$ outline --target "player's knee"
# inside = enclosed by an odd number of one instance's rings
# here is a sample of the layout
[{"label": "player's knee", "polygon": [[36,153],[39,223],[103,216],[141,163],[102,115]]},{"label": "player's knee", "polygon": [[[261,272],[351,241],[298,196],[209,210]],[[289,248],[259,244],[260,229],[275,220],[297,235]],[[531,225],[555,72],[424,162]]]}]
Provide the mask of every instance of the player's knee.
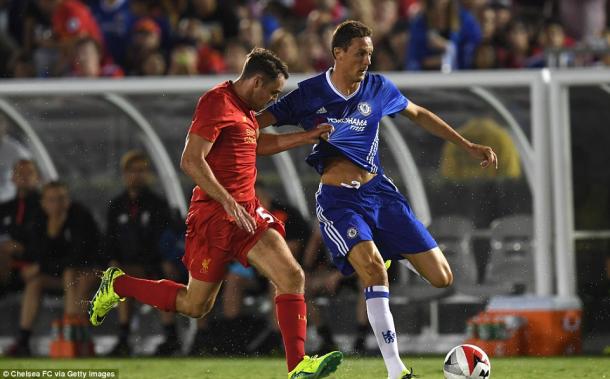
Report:
[{"label": "player's knee", "polygon": [[294,265],[284,271],[284,278],[281,282],[276,284],[277,289],[278,293],[300,293],[304,291],[305,275],[302,269],[299,265]]},{"label": "player's knee", "polygon": [[387,285],[387,273],[383,262],[379,261],[371,261],[364,266],[364,271],[365,277],[361,278],[366,286],[373,285]]},{"label": "player's knee", "polygon": [[441,288],[445,288],[451,286],[453,282],[453,276],[452,272],[450,268],[445,268],[447,269],[442,270],[440,274],[434,277],[431,283],[434,287]]},{"label": "player's knee", "polygon": [[186,310],[185,315],[192,318],[201,318],[207,315],[211,310],[213,306],[213,303],[208,301],[209,302],[204,302],[193,304],[187,309]]}]

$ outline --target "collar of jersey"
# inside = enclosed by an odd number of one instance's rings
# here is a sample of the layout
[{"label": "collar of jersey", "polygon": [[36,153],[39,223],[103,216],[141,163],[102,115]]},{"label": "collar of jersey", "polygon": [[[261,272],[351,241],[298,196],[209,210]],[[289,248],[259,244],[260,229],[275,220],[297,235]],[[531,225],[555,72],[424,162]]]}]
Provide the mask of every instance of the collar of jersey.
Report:
[{"label": "collar of jersey", "polygon": [[360,90],[362,86],[362,81],[359,85],[357,90],[350,95],[348,96],[343,95],[333,84],[330,77],[333,68],[329,68],[326,72],[325,76],[328,84],[333,91],[339,96],[345,100],[348,100],[356,95]]}]

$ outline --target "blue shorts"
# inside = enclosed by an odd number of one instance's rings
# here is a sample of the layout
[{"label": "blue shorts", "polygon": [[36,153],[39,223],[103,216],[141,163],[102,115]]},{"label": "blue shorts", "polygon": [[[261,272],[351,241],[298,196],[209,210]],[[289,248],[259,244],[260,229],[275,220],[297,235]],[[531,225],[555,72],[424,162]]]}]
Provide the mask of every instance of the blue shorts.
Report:
[{"label": "blue shorts", "polygon": [[405,258],[400,254],[413,254],[427,251],[437,246],[436,242],[422,223],[417,220],[405,198],[385,175],[378,175],[358,189],[321,184],[316,195],[316,211],[324,241],[330,252],[333,263],[344,275],[352,274],[354,270],[347,260],[347,255],[356,244],[363,241],[374,241],[381,254],[385,260],[399,260]]}]

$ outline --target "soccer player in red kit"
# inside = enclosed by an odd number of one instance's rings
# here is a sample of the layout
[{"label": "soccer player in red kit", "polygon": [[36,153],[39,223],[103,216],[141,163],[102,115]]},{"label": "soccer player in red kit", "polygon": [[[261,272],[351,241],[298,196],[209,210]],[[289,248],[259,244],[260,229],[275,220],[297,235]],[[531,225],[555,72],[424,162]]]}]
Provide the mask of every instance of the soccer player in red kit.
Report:
[{"label": "soccer player in red kit", "polygon": [[278,294],[275,298],[277,317],[284,343],[289,374],[287,378],[322,378],[335,371],[342,360],[342,353],[335,351],[320,357],[307,357],[304,352],[306,333],[306,308],[304,298],[304,275],[282,236],[284,225],[261,206],[255,195],[256,155],[272,154],[305,144],[319,142],[319,138],[329,131],[327,126],[303,132],[280,135],[260,133],[255,113],[280,94],[288,75],[286,65],[272,53],[264,49],[254,49],[248,56],[240,77],[234,82],[228,81],[216,86],[201,97],[195,111],[182,156],[181,167],[196,183],[187,217],[186,249],[183,261],[189,272],[189,282],[187,286],[167,280],[151,281],[128,276],[114,266],[105,271],[99,288],[91,303],[90,320],[93,325],[99,325],[110,310],[125,298],[130,297],[165,311],[171,311],[198,318],[207,314],[213,306],[229,263],[234,260],[247,267],[252,265],[275,285]]}]

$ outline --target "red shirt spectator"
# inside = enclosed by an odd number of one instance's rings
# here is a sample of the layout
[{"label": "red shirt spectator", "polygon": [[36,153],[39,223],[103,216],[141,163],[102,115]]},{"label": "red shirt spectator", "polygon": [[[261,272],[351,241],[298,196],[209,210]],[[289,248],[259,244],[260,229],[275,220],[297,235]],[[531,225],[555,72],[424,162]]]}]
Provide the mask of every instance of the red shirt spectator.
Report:
[{"label": "red shirt spectator", "polygon": [[95,19],[92,15],[88,7],[76,0],[63,0],[54,10],[52,22],[54,31],[60,41],[64,41],[75,38],[90,37],[94,39],[100,46],[103,46],[103,38],[99,27]]}]

